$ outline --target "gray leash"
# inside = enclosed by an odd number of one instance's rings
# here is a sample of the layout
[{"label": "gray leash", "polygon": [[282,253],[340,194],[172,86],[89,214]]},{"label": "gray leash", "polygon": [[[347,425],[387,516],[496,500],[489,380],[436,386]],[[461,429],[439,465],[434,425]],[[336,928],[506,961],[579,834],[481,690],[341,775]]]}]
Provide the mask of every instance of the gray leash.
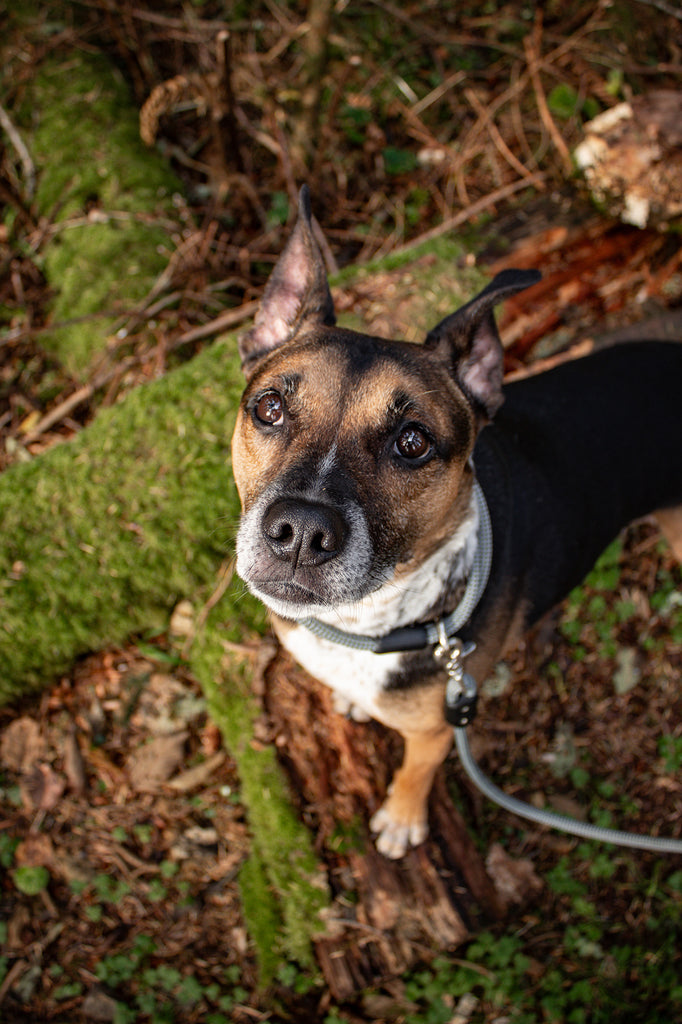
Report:
[{"label": "gray leash", "polygon": [[456,746],[462,765],[471,779],[483,794],[509,812],[543,826],[559,830],[579,837],[604,843],[662,853],[682,854],[682,840],[655,836],[650,836],[602,827],[537,808],[505,793],[494,784],[481,770],[472,756],[464,727],[454,727]]},{"label": "gray leash", "polygon": [[650,836],[598,826],[538,808],[507,794],[493,783],[482,771],[472,756],[466,733],[466,727],[474,717],[477,695],[476,683],[472,676],[464,670],[462,662],[473,645],[463,645],[457,638],[452,644],[437,646],[435,656],[445,663],[448,680],[446,691],[446,718],[453,726],[456,746],[462,765],[469,777],[485,796],[509,812],[542,826],[555,829],[583,838],[599,842],[660,853],[682,854],[682,840],[656,836]]}]

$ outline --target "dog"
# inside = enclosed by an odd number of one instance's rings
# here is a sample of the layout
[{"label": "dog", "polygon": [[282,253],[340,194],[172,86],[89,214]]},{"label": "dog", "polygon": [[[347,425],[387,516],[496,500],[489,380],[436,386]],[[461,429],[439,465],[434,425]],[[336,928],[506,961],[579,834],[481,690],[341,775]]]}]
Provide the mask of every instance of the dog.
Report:
[{"label": "dog", "polygon": [[[603,549],[628,522],[654,511],[678,558],[682,557],[682,344],[643,341],[606,349],[503,386],[503,351],[493,315],[493,306],[538,281],[537,271],[504,270],[479,295],[435,326],[422,344],[386,340],[338,327],[321,254],[313,234],[309,193],[303,186],[294,230],[268,281],[252,328],[241,336],[239,346],[246,383],[232,440],[233,470],[243,509],[237,536],[237,573],[269,609],[278,639],[308,672],[335,690],[340,708],[397,730],[404,739],[404,756],[384,803],[369,821],[380,852],[397,859],[428,835],[427,802],[434,775],[451,748],[453,730],[444,713],[446,683],[463,670],[482,682],[502,655],[539,618],[581,581]],[[492,539],[489,569],[455,638],[448,634],[467,594],[481,550],[484,519]]]}]

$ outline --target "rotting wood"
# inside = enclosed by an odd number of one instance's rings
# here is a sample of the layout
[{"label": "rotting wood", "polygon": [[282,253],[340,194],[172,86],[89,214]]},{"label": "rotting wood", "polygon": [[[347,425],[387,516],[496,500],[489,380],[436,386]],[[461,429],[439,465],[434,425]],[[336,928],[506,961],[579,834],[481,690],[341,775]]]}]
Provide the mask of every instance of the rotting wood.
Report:
[{"label": "rotting wood", "polygon": [[397,976],[420,960],[439,951],[455,949],[469,938],[481,920],[502,916],[502,908],[481,857],[449,795],[441,774],[433,795],[430,839],[398,861],[390,861],[377,852],[367,828],[367,819],[383,798],[391,764],[399,758],[398,739],[376,723],[354,723],[334,711],[331,692],[302,673],[284,652],[280,651],[268,670],[265,700],[271,734],[302,802],[300,810],[305,819],[315,824],[318,848],[327,858],[334,899],[331,933],[314,941],[318,961],[334,999],[347,999],[378,979]]}]

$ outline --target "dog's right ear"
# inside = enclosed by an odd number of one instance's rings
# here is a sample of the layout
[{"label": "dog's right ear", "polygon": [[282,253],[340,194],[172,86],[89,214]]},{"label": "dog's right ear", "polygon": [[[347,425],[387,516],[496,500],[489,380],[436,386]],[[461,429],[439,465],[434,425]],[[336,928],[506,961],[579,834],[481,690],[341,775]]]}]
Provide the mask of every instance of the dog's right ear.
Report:
[{"label": "dog's right ear", "polygon": [[503,376],[503,350],[492,311],[498,303],[538,282],[541,276],[537,270],[506,269],[501,272],[472,300],[442,321],[430,331],[425,340],[425,347],[438,352],[450,362],[455,378],[471,400],[481,422],[491,419],[503,402],[502,388]]},{"label": "dog's right ear", "polygon": [[319,324],[334,325],[335,315],[322,255],[313,234],[309,188],[304,184],[299,193],[298,218],[290,238],[268,281],[252,328],[242,334],[239,340],[239,350],[245,372],[258,359],[292,339],[303,327]]}]

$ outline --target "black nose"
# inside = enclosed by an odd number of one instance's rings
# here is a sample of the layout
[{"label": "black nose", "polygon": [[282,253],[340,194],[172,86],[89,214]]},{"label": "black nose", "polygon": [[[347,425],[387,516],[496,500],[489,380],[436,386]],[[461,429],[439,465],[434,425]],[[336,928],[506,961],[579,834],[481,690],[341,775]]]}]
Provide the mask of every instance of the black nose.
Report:
[{"label": "black nose", "polygon": [[332,508],[316,504],[288,499],[282,499],[273,503],[264,517],[262,529],[266,541],[277,557],[294,565],[313,566],[319,565],[333,558],[342,550],[347,531],[346,525],[341,515]]}]

